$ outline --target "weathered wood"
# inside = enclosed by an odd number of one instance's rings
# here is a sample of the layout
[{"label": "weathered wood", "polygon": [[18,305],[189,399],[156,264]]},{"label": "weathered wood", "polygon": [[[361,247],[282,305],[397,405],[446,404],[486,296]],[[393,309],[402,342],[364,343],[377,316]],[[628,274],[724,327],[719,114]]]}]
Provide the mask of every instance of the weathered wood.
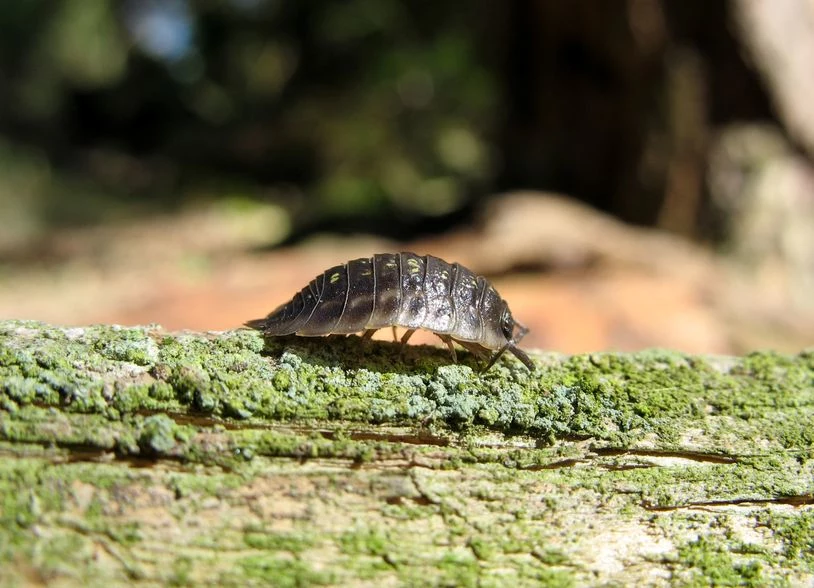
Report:
[{"label": "weathered wood", "polygon": [[350,338],[262,340],[256,332],[166,334],[155,328],[57,328],[37,323],[0,321],[0,584],[118,585],[135,580],[157,583],[417,585],[775,584],[810,585],[814,573],[814,352],[789,357],[764,352],[740,358],[693,357],[665,351],[574,356],[538,355],[535,375],[513,360],[502,361],[488,373],[478,375],[473,358],[461,352],[462,365],[448,365],[447,350],[412,346],[400,357],[397,345]]}]

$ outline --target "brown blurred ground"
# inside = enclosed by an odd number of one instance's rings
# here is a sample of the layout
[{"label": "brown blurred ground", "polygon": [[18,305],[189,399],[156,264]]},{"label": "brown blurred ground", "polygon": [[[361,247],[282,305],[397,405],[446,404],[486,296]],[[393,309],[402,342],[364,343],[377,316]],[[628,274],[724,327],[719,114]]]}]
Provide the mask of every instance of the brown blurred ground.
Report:
[{"label": "brown blurred ground", "polygon": [[[34,318],[59,323],[160,323],[170,329],[226,329],[267,313],[330,265],[376,252],[408,249],[462,263],[493,280],[520,319],[533,328],[526,345],[568,351],[662,346],[696,352],[735,352],[765,347],[792,350],[814,344],[814,77],[814,4],[809,0],[700,3],[660,0],[506,2],[469,12],[470,4],[437,4],[430,12],[400,1],[376,3],[380,17],[369,19],[370,2],[333,3],[267,3],[256,13],[191,4],[186,24],[202,27],[184,50],[202,62],[183,74],[176,59],[151,53],[127,30],[139,11],[118,13],[112,0],[93,3],[58,1],[48,11],[0,9],[0,70],[0,271],[0,317]],[[632,227],[567,198],[545,194],[485,195],[522,186],[557,190],[650,231]],[[363,235],[338,237],[355,227],[390,235],[436,234],[420,241],[395,242]],[[131,8],[160,14],[163,3],[131,3]],[[482,212],[480,225],[470,225],[473,210]]]},{"label": "brown blurred ground", "polygon": [[[56,234],[36,252],[37,265],[22,260],[7,267],[0,285],[0,318],[27,318],[68,325],[93,323],[160,324],[168,329],[217,330],[237,327],[248,319],[263,316],[331,265],[382,251],[412,250],[459,262],[491,278],[511,306],[516,317],[533,329],[524,345],[570,353],[605,349],[624,350],[661,346],[696,353],[731,353],[762,346],[791,350],[814,344],[812,316],[784,316],[766,302],[766,294],[725,262],[679,238],[628,226],[560,196],[518,193],[496,198],[484,213],[481,225],[419,242],[399,243],[371,237],[316,237],[297,245],[268,250],[261,248],[265,236],[273,235],[275,214],[256,210],[225,219],[218,211],[202,211],[130,225]],[[414,341],[434,342],[428,334]]]}]

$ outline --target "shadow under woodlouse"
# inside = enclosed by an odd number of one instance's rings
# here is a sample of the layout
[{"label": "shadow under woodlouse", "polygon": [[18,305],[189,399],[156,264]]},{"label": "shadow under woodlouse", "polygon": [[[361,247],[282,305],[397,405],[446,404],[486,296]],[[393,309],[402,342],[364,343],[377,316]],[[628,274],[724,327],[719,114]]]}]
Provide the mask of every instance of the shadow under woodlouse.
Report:
[{"label": "shadow under woodlouse", "polygon": [[[356,335],[330,335],[322,337],[305,337],[294,335],[276,337],[267,337],[262,354],[278,361],[285,351],[291,351],[309,364],[358,370],[363,369],[380,372],[390,372],[409,375],[424,374],[443,366],[455,364],[450,357],[448,350],[430,345],[403,345],[397,342],[364,339]],[[466,366],[478,374],[482,370],[484,362],[469,351],[459,351],[457,364]]]}]

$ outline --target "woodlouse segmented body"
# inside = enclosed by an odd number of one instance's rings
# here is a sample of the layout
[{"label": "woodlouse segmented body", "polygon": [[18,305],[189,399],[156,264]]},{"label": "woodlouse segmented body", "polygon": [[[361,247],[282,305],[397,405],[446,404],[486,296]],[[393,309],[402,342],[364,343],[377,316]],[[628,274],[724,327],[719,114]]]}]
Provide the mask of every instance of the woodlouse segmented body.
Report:
[{"label": "woodlouse segmented body", "polygon": [[434,332],[446,343],[455,359],[454,341],[482,357],[489,352],[495,352],[485,370],[489,369],[507,349],[517,357],[532,371],[533,363],[516,345],[528,330],[514,320],[507,304],[487,280],[457,263],[452,264],[431,255],[421,256],[408,252],[379,254],[355,260],[330,268],[315,278],[288,302],[280,306],[264,318],[248,321],[247,326],[260,330],[267,336],[297,335],[316,336],[364,332],[366,338],[382,327],[403,327],[408,330],[401,339],[404,344],[418,328]]}]

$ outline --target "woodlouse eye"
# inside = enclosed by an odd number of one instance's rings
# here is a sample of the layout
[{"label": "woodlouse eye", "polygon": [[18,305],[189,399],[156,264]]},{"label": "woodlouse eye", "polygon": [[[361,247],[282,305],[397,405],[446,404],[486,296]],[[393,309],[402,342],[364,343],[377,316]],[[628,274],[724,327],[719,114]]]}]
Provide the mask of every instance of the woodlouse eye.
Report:
[{"label": "woodlouse eye", "polygon": [[507,340],[512,340],[513,336],[514,328],[514,321],[510,311],[509,312],[508,305],[504,310],[501,321],[501,325],[502,331]]}]

